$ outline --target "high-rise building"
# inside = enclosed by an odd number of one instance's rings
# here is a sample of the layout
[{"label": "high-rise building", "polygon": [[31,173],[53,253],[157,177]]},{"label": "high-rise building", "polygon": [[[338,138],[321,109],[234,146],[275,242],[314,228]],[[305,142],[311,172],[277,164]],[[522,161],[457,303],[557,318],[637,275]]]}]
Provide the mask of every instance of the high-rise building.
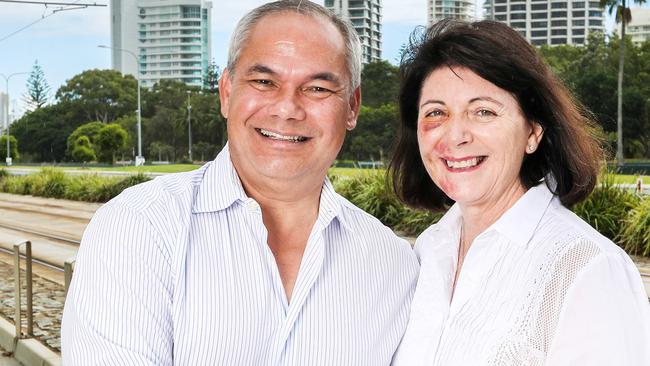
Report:
[{"label": "high-rise building", "polygon": [[111,15],[111,31],[112,67],[124,74],[136,75],[139,66],[141,84],[147,88],[164,79],[177,80],[193,86],[202,86],[202,77],[206,74],[211,58],[211,15],[212,3],[204,0],[112,0],[110,5]]},{"label": "high-rise building", "polygon": [[546,44],[555,45],[563,44],[582,45],[586,43],[588,35],[593,32],[605,32],[604,14],[599,1],[574,0],[570,1],[544,0],[487,0],[491,4],[485,8],[489,16],[493,16],[495,20],[508,24],[522,35],[534,45],[542,45]]},{"label": "high-rise building", "polygon": [[448,18],[470,21],[475,19],[475,0],[427,0],[427,23],[429,27],[436,22],[443,19]]},{"label": "high-rise building", "polygon": [[631,8],[631,14],[632,18],[630,23],[626,26],[626,35],[629,35],[634,43],[639,44],[644,42],[648,39],[650,39],[650,8]]},{"label": "high-rise building", "polygon": [[324,0],[324,6],[345,18],[350,20],[360,38],[363,52],[363,62],[367,63],[381,60],[382,44],[381,39],[382,33],[382,7],[381,0]]}]

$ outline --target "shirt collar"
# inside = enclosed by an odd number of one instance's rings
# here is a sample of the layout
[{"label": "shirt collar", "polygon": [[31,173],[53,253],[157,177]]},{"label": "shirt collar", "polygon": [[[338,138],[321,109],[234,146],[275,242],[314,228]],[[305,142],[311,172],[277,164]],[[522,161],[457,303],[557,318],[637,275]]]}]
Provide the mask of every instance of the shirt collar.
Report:
[{"label": "shirt collar", "polygon": [[[244,190],[239,177],[230,158],[228,143],[222,150],[213,161],[209,164],[205,170],[202,181],[200,182],[193,210],[194,213],[200,213],[220,211],[229,207],[234,203],[238,201],[244,202],[248,197]],[[342,208],[342,199],[335,191],[329,179],[326,177],[322,186],[317,222],[323,228],[327,227],[335,217],[346,229],[350,230],[350,226],[345,222],[344,215],[341,214]]]},{"label": "shirt collar", "polygon": [[529,242],[554,196],[547,186],[546,182],[542,182],[536,186],[531,188],[505,213],[493,224],[485,232],[493,230],[509,238],[513,243],[524,246]]},{"label": "shirt collar", "polygon": [[[524,246],[528,243],[538,225],[555,195],[548,188],[546,183],[543,182],[538,185],[529,189],[521,198],[494,223],[484,231],[486,233],[491,231],[495,231],[507,237],[512,242]],[[444,230],[446,234],[457,242],[462,221],[462,214],[458,204],[454,204],[432,229],[431,234],[435,232]]]},{"label": "shirt collar", "polygon": [[206,169],[199,186],[193,209],[193,213],[212,212],[219,211],[227,208],[237,201],[244,201],[247,197],[240,180],[230,158],[228,144],[226,144],[222,150]]}]

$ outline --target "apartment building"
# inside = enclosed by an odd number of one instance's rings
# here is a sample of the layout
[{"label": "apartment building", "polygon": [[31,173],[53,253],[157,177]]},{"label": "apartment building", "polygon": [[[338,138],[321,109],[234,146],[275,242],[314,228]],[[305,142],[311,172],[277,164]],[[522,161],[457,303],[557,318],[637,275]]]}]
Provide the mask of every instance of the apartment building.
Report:
[{"label": "apartment building", "polygon": [[488,17],[507,24],[519,32],[534,45],[558,45],[562,44],[579,45],[585,44],[589,34],[593,32],[605,32],[605,19],[603,10],[598,1],[573,0],[569,1],[545,0],[488,0],[485,8]]},{"label": "apartment building", "polygon": [[438,21],[446,18],[450,18],[468,21],[475,20],[475,0],[427,0],[427,25],[430,26]]},{"label": "apartment building", "polygon": [[211,57],[211,15],[212,3],[204,0],[112,0],[110,7],[111,15],[111,32],[112,68],[126,74],[136,75],[138,71],[143,87],[150,87],[164,79],[177,80],[193,86],[202,86],[202,79],[207,70]]},{"label": "apartment building", "polygon": [[382,5],[381,0],[324,0],[324,6],[345,18],[350,20],[360,38],[363,52],[363,62],[367,63],[381,60],[382,46]]},{"label": "apartment building", "polygon": [[632,18],[631,22],[627,25],[626,30],[626,35],[629,35],[634,43],[639,44],[643,43],[650,38],[650,8],[631,8],[631,14]]}]

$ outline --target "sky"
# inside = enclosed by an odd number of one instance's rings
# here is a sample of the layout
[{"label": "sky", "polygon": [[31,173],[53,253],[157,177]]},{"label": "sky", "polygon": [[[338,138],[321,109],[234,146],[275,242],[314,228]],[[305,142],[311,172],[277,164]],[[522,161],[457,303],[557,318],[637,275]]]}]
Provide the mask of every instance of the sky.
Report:
[{"label": "sky", "polygon": [[[32,5],[0,2],[0,74],[7,75],[20,72],[30,72],[36,60],[42,66],[52,94],[69,79],[85,70],[110,68],[111,50],[96,47],[100,45],[110,45],[110,30],[109,7],[92,7],[56,12],[57,6]],[[396,65],[400,47],[408,40],[410,32],[417,26],[426,24],[426,0],[383,0],[383,58]],[[226,61],[227,47],[231,32],[239,18],[249,10],[268,1],[260,0],[214,0],[212,15],[212,57],[222,69]],[[19,115],[23,109],[22,97],[26,91],[25,86],[28,74],[12,76],[9,82],[9,93],[11,97],[10,113],[15,110]],[[108,0],[76,0],[81,3],[89,3],[108,4]],[[0,78],[0,91],[5,92],[6,88],[4,79]],[[71,2],[75,0],[51,0],[55,1]],[[324,0],[314,0],[321,5]],[[11,35],[27,25],[27,28]]]}]

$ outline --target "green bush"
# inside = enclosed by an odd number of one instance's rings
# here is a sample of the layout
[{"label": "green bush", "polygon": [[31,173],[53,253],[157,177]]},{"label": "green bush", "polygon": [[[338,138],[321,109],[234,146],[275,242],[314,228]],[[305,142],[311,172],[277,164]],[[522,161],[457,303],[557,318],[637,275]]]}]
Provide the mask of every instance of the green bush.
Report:
[{"label": "green bush", "polygon": [[623,223],[619,238],[620,245],[630,254],[640,254],[646,256],[650,256],[650,197],[645,197],[639,204],[629,212]]},{"label": "green bush", "polygon": [[609,175],[605,175],[601,177],[600,183],[586,200],[574,206],[573,211],[582,218],[603,235],[613,240],[615,240],[619,234],[622,224],[628,213],[631,210],[637,205],[639,200],[636,196],[622,188],[615,186],[613,176]]},{"label": "green bush", "polygon": [[0,181],[4,178],[9,176],[9,173],[4,169],[0,169]]},{"label": "green bush", "polygon": [[406,209],[394,194],[390,185],[387,181],[384,172],[374,171],[370,170],[354,177],[335,179],[335,188],[338,193],[345,197],[357,206],[377,218],[387,226],[394,227],[401,221]]},{"label": "green bush", "polygon": [[406,236],[417,236],[430,226],[440,220],[444,213],[442,212],[434,212],[422,210],[416,210],[411,208],[407,208],[404,213],[401,221],[393,228],[398,232]]},{"label": "green bush", "polygon": [[101,177],[95,174],[89,175],[67,176],[61,171],[49,168],[34,174],[21,176],[4,176],[0,181],[0,191],[8,193],[77,200],[91,202],[105,202],[116,196],[128,187],[150,180],[147,176],[141,173],[122,178],[112,177]]}]

